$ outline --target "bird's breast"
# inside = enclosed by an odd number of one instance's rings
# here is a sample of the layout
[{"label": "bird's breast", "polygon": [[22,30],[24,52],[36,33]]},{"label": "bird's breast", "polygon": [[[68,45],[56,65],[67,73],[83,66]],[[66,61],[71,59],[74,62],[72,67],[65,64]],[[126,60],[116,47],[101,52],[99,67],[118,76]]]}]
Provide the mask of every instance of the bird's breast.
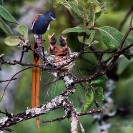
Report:
[{"label": "bird's breast", "polygon": [[33,25],[33,30],[32,28],[33,33],[40,35],[38,34],[44,34],[46,31],[48,27],[49,23],[47,22],[48,21],[42,18],[40,18],[36,20]]}]

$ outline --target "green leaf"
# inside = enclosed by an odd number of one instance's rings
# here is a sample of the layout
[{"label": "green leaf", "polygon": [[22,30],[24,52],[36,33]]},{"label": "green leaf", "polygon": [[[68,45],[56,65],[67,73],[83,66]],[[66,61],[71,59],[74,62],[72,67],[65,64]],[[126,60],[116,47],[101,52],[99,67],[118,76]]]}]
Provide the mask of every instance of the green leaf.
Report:
[{"label": "green leaf", "polygon": [[13,33],[9,26],[0,18],[0,27],[5,33],[9,35],[13,35]]},{"label": "green leaf", "polygon": [[87,29],[89,28],[84,28],[85,32],[87,35],[91,35],[92,34],[92,30]]},{"label": "green leaf", "polygon": [[83,35],[79,35],[78,38],[79,42],[83,43],[87,45],[90,45],[93,40],[91,37],[86,38],[85,41],[83,40],[84,36]]},{"label": "green leaf", "polygon": [[91,80],[91,85],[98,85],[103,83],[107,81],[108,79],[108,77],[104,75],[105,76],[99,76],[98,78]]},{"label": "green leaf", "polygon": [[[78,27],[70,28],[69,28],[65,30],[62,32],[63,34],[72,32],[83,33],[81,32],[86,32],[85,28],[77,26]],[[88,30],[87,32],[89,32]]]},{"label": "green leaf", "polygon": [[28,35],[26,33],[24,36],[25,44],[29,42]]},{"label": "green leaf", "polygon": [[74,18],[78,20],[78,21],[82,21],[82,17],[76,13],[72,10],[70,12]]},{"label": "green leaf", "polygon": [[[102,36],[104,44],[112,51],[116,51],[119,46],[119,44],[120,44],[123,37],[122,33],[115,29],[115,28],[108,26],[103,26],[105,27],[101,27],[100,30],[102,32]],[[125,54],[124,56],[128,59],[131,59],[131,57]],[[123,47],[127,46],[126,41],[123,46]],[[126,53],[129,54],[130,52],[130,50],[127,50]]]},{"label": "green leaf", "polygon": [[[95,30],[90,30],[90,32],[89,36],[86,37],[85,42],[83,42],[84,40],[83,39],[83,35],[79,35],[78,38],[78,39],[81,43],[85,43],[87,45],[91,44],[92,40],[93,41],[95,33]],[[88,35],[87,31],[85,29],[86,34]]]},{"label": "green leaf", "polygon": [[67,2],[69,6],[74,12],[80,16],[82,15],[84,11],[83,10],[81,6],[80,6],[75,2],[76,3],[69,1]]},{"label": "green leaf", "polygon": [[89,38],[85,43],[85,44],[89,44],[93,41],[95,33],[95,30],[90,30],[90,34]]},{"label": "green leaf", "polygon": [[102,35],[103,41],[108,48],[112,51],[116,51],[123,37],[122,33],[119,32],[119,31],[112,27],[108,26],[103,26],[105,27],[101,27],[100,30],[102,33]]},{"label": "green leaf", "polygon": [[11,36],[7,37],[4,41],[4,43],[10,46],[16,46],[20,44],[22,42],[20,38],[16,36]]},{"label": "green leaf", "polygon": [[106,4],[106,2],[102,2],[102,3],[97,2],[97,4],[98,4],[100,8],[102,13],[107,14],[108,14],[108,10],[105,8]]},{"label": "green leaf", "polygon": [[105,8],[106,4],[106,2],[101,2],[103,3],[99,3],[99,5],[101,8]]},{"label": "green leaf", "polygon": [[101,9],[101,12],[105,14],[108,14],[109,13],[107,9],[106,8],[102,8],[104,9]]},{"label": "green leaf", "polygon": [[21,35],[27,35],[28,33],[28,29],[26,25],[22,24],[18,26],[18,30]]},{"label": "green leaf", "polygon": [[99,86],[98,88],[97,86],[97,89],[95,91],[96,98],[101,101],[104,100],[103,89],[103,88]]},{"label": "green leaf", "polygon": [[101,11],[97,12],[95,14],[95,20],[97,20],[101,15]]},{"label": "green leaf", "polygon": [[89,90],[86,92],[85,98],[85,102],[84,106],[82,110],[82,112],[84,112],[88,111],[88,110],[91,106],[93,104],[94,98],[94,94],[92,90],[91,89],[87,89]]},{"label": "green leaf", "polygon": [[83,40],[84,36],[83,35],[79,35],[78,38],[79,42],[84,43],[84,38]]},{"label": "green leaf", "polygon": [[70,1],[58,1],[59,4],[61,4],[67,8],[73,16],[74,17],[78,18],[82,18],[84,13],[84,11],[82,7],[82,5],[81,7],[78,3],[78,1],[74,2]]},{"label": "green leaf", "polygon": [[0,16],[4,18],[6,20],[10,22],[18,24],[17,20],[7,11],[4,7],[0,5]]},{"label": "green leaf", "polygon": [[65,3],[67,1],[65,0],[54,0],[55,3],[60,4]]},{"label": "green leaf", "polygon": [[56,0],[53,0],[53,7],[56,8],[57,7],[57,3]]}]

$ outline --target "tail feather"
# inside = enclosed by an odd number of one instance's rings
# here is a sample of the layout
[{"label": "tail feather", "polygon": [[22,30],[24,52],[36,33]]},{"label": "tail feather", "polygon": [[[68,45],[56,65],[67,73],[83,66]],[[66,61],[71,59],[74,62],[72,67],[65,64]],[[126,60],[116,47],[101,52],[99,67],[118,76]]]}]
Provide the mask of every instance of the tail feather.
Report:
[{"label": "tail feather", "polygon": [[36,117],[36,125],[39,130],[40,127],[40,122],[39,117]]},{"label": "tail feather", "polygon": [[[37,67],[33,67],[32,70],[32,107],[36,107],[39,106],[39,98],[40,88],[39,90],[40,86],[40,82],[39,80],[40,78],[40,69]],[[34,64],[40,64],[40,60],[36,61],[38,62],[34,61]]]},{"label": "tail feather", "polygon": [[[32,70],[32,91],[31,89],[32,97],[32,101],[31,99],[32,103],[32,108],[38,107],[39,105],[39,101],[40,87],[40,69],[37,67],[33,67]],[[34,53],[34,59],[33,63],[36,64],[40,64],[40,60],[38,56]],[[36,117],[36,125],[38,129],[40,126],[39,121],[39,117]],[[34,44],[34,49],[36,47]]]}]

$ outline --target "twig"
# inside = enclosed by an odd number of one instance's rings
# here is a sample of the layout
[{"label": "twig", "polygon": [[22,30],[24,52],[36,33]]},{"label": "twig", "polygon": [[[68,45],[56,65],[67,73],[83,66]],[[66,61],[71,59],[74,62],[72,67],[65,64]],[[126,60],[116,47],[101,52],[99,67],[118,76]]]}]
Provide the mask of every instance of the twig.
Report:
[{"label": "twig", "polygon": [[80,123],[81,132],[84,133],[85,133],[85,131],[82,124],[78,118],[79,125]]},{"label": "twig", "polygon": [[18,78],[12,78],[14,79],[5,80],[1,80],[0,83],[3,82],[7,82],[12,80],[16,80]]},{"label": "twig", "polygon": [[3,129],[2,127],[0,131],[5,131],[3,130],[10,132],[15,131],[9,128],[5,127]]},{"label": "twig", "polygon": [[4,56],[4,54],[2,54],[1,53],[0,58]]},{"label": "twig", "polygon": [[99,105],[97,101],[96,100],[95,98],[94,101],[94,102],[97,108],[99,107]]},{"label": "twig", "polygon": [[118,29],[120,32],[122,30],[123,26],[127,20],[129,16],[133,11],[133,4],[132,4],[130,9],[128,11],[120,25]]},{"label": "twig", "polygon": [[42,69],[44,68],[44,64],[41,64],[37,65],[39,64],[27,63],[23,63],[19,61],[15,60],[12,61],[16,64],[18,64],[22,66],[27,66],[34,67],[38,67]]},{"label": "twig", "polygon": [[79,117],[80,116],[91,114],[96,114],[94,113],[98,114],[96,113],[100,114],[104,112],[103,111],[102,109],[95,110],[97,109],[94,109],[90,110],[86,112],[77,113]]},{"label": "twig", "polygon": [[[99,114],[103,113],[103,110],[101,109],[97,110],[93,109],[86,112],[81,112],[76,114],[79,116],[87,115],[96,114],[94,113]],[[61,121],[67,118],[66,114],[65,116],[60,117],[52,120],[44,120],[41,122],[45,123],[49,123],[57,121]]]},{"label": "twig", "polygon": [[52,123],[51,122],[59,121],[59,122],[65,119],[66,118],[68,117],[65,115],[66,116],[62,116],[62,117],[51,120],[41,121],[44,123],[50,123],[48,122]]},{"label": "twig", "polygon": [[[15,60],[12,61],[14,62],[9,61],[4,59],[3,56],[0,58],[2,61],[1,65],[2,64],[16,65],[19,64],[19,65],[24,66],[37,67],[42,68],[40,69],[44,69],[44,65],[43,64],[41,65],[42,64],[39,65],[31,63],[23,63],[19,61]],[[47,68],[46,67],[46,69],[47,69]]]},{"label": "twig", "polygon": [[122,48],[125,41],[127,37],[131,31],[132,29],[133,31],[132,21],[133,23],[133,13],[131,18],[129,27],[122,40],[118,49],[119,52]]},{"label": "twig", "polygon": [[25,51],[24,48],[25,50],[24,46],[21,53],[20,61],[21,63],[24,55],[24,52],[27,52],[27,48]]},{"label": "twig", "polygon": [[14,75],[13,75],[9,81],[4,89],[3,95],[2,96],[0,100],[0,102],[1,102],[4,96],[6,90],[11,81],[15,78],[14,77],[23,71],[24,71],[31,68],[32,67],[27,67],[29,68],[26,68],[18,72]]}]

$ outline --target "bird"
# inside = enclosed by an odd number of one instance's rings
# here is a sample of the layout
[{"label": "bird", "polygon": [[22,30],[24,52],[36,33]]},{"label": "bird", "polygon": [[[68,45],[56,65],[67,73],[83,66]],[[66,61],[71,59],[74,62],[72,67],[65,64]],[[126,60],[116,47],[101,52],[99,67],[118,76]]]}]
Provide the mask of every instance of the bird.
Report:
[{"label": "bird", "polygon": [[55,38],[55,34],[53,33],[52,35],[48,35],[49,43],[50,41],[49,53],[50,55],[61,56],[68,56],[70,54],[70,50],[67,45],[67,41],[65,40],[68,39],[62,36],[60,36],[60,38],[59,42],[61,47],[60,47],[56,45],[57,39]]},{"label": "bird", "polygon": [[[50,24],[50,20],[51,21],[55,20],[55,13],[52,11],[46,11],[45,13],[41,14],[37,14],[35,18],[32,22],[32,26],[31,29],[34,35],[34,43],[33,47],[36,51],[37,49],[39,50],[41,50],[37,52],[40,53],[44,55],[44,50],[42,44],[43,41],[42,36],[47,30]],[[38,107],[39,105],[39,101],[40,85],[40,69],[37,67],[33,67],[32,70],[32,86],[31,90],[32,96],[31,95],[32,99],[31,97],[32,104],[32,108]],[[39,55],[34,52],[33,53],[33,63],[37,65],[39,65],[40,64],[40,60]],[[39,117],[36,117],[36,125],[38,129],[40,126],[39,121]],[[38,39],[40,43],[41,41],[41,49],[40,46],[37,45],[39,45],[38,41]]]},{"label": "bird", "polygon": [[60,35],[60,42],[59,40],[60,44],[60,45],[63,49],[65,55],[69,55],[70,54],[70,50],[67,45],[67,41],[65,40],[68,39]]},{"label": "bird", "polygon": [[66,39],[68,39],[60,35],[60,39],[59,43],[60,41],[60,46],[65,47],[67,47],[67,44]]},{"label": "bird", "polygon": [[48,37],[50,44],[50,50],[49,48],[50,51],[49,52],[53,50],[54,48],[55,50],[55,47],[57,40],[55,37],[55,36],[54,32],[52,35],[48,35]]},{"label": "bird", "polygon": [[51,21],[55,20],[55,13],[52,11],[48,11],[42,14],[37,15],[35,19],[33,20],[31,29],[33,33],[34,34],[38,36],[39,39],[44,33],[45,33],[47,29],[49,29],[50,24],[49,26],[50,22]]},{"label": "bird", "polygon": [[54,33],[50,36],[49,34],[48,36],[50,44],[49,51],[49,55],[54,55],[54,57],[52,61],[54,63],[61,62],[65,60],[67,60],[68,57],[69,59],[70,50],[67,46],[67,43],[66,38],[65,38],[62,36],[60,36],[60,41],[59,39],[60,46],[58,46],[56,45],[57,39],[55,38],[55,34]]},{"label": "bird", "polygon": [[58,37],[60,38],[59,41],[60,46],[58,46],[56,45],[57,39],[55,38],[55,34],[53,33],[52,35],[48,35],[49,40],[50,44],[49,49],[49,55],[52,56],[51,64],[52,62],[54,65],[59,67],[62,66],[60,70],[60,71],[53,69],[52,71],[52,68],[49,72],[56,77],[57,77],[58,74],[63,77],[67,72],[68,71],[74,66],[74,64],[71,60],[71,55],[70,57],[71,52],[70,48],[67,46],[67,42],[66,39],[68,39],[62,36]]},{"label": "bird", "polygon": [[52,35],[48,35],[49,43],[50,41],[49,53],[50,55],[54,55],[59,56],[60,55],[64,55],[64,53],[63,49],[58,46],[56,46],[57,39],[55,38],[55,34],[53,33]]}]

